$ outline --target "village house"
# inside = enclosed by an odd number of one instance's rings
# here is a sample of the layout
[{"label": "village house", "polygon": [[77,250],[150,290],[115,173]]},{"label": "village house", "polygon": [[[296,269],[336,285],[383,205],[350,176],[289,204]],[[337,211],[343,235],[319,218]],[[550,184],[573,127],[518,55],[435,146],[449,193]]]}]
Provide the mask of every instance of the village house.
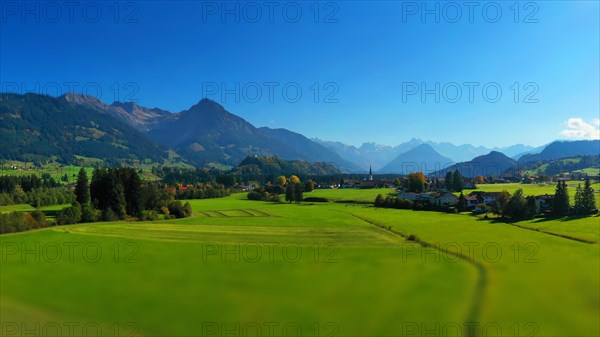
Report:
[{"label": "village house", "polygon": [[419,193],[411,192],[403,192],[398,194],[400,199],[405,199],[413,201],[416,201],[418,196],[420,195]]},{"label": "village house", "polygon": [[448,192],[439,192],[437,196],[437,201],[438,201],[437,205],[443,207],[454,206],[456,205],[458,201],[458,197],[452,193]]},{"label": "village house", "polygon": [[474,191],[469,194],[469,196],[474,196],[477,198],[477,202],[480,203],[484,203],[488,205],[489,205],[494,202],[498,199],[501,193],[502,192],[482,192]]},{"label": "village house", "polygon": [[319,189],[334,189],[339,187],[341,185],[335,184],[320,184],[316,187]]},{"label": "village house", "polygon": [[546,213],[551,211],[554,200],[554,195],[550,195],[546,194],[544,195],[540,195],[535,197],[536,203],[536,208],[538,213]]},{"label": "village house", "polygon": [[250,191],[254,189],[254,186],[250,185],[248,185],[238,184],[235,188],[241,191]]},{"label": "village house", "polygon": [[410,200],[416,202],[426,202],[432,205],[440,207],[456,206],[458,199],[453,193],[445,192],[429,192],[421,193],[407,192],[403,192],[399,194],[399,199],[405,199]]},{"label": "village house", "polygon": [[422,201],[427,202],[432,205],[436,205],[437,204],[436,193],[434,192],[424,192],[426,193],[421,193],[421,194],[417,196],[416,201]]},{"label": "village house", "polygon": [[343,184],[341,184],[340,188],[358,188],[360,185],[360,181],[355,180],[351,179],[347,179],[349,180],[344,180]]},{"label": "village house", "polygon": [[468,196],[464,196],[466,201],[466,207],[469,209],[474,209],[477,205],[479,203],[477,197],[472,195],[466,195]]}]

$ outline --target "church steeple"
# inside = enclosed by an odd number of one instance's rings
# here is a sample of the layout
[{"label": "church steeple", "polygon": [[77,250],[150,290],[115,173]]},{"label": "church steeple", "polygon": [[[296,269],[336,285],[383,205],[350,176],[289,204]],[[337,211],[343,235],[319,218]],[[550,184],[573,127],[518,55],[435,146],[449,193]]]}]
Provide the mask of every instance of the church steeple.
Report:
[{"label": "church steeple", "polygon": [[373,181],[372,169],[371,165],[369,171],[368,181]]}]

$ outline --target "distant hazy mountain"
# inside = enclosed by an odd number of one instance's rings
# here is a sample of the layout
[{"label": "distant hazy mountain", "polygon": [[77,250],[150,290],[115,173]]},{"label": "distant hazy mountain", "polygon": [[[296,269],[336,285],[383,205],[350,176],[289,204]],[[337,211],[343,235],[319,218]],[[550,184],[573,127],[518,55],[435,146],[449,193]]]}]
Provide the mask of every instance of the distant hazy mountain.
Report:
[{"label": "distant hazy mountain", "polygon": [[167,149],[153,142],[129,124],[110,114],[102,114],[87,106],[74,105],[64,97],[57,98],[38,94],[0,94],[0,158],[24,161],[49,159],[54,158],[66,162],[72,162],[74,155],[110,160],[133,159],[141,160],[150,159],[159,163],[170,156]]},{"label": "distant hazy mountain", "polygon": [[442,156],[437,152],[428,144],[421,144],[416,147],[411,149],[405,153],[401,154],[384,167],[377,171],[377,173],[392,173],[407,174],[407,173],[420,171],[426,173],[437,171],[452,164],[454,162],[450,158]]},{"label": "distant hazy mountain", "polygon": [[538,154],[527,154],[518,159],[519,164],[522,164],[540,161],[558,159],[575,156],[596,155],[600,155],[600,140],[580,140],[576,141],[556,141],[548,145]]},{"label": "distant hazy mountain", "polygon": [[339,142],[325,141],[318,139],[313,140],[332,149],[343,158],[359,166],[364,169],[368,169],[370,165],[376,170],[378,170],[386,165],[399,155],[408,151],[422,144],[428,144],[437,152],[443,156],[450,158],[456,162],[464,162],[493,151],[499,151],[510,157],[530,152],[534,152],[538,149],[541,151],[541,148],[536,148],[522,144],[518,144],[506,147],[499,147],[489,148],[482,146],[476,146],[469,144],[457,145],[447,142],[442,142],[438,143],[431,141],[424,141],[420,139],[414,138],[409,141],[400,144],[396,146],[391,146],[379,145],[375,143],[365,143],[359,148]]},{"label": "distant hazy mountain", "polygon": [[314,162],[318,162],[331,163],[337,167],[340,171],[352,173],[365,171],[358,166],[340,157],[335,151],[313,141],[300,134],[282,128],[274,129],[264,127],[257,129],[267,137],[281,142],[304,158]]},{"label": "distant hazy mountain", "polygon": [[493,151],[486,155],[479,156],[470,161],[455,164],[432,174],[439,177],[444,177],[447,171],[452,171],[459,170],[463,176],[472,177],[480,175],[483,176],[502,176],[503,172],[517,163],[514,159],[508,157],[502,153],[497,151]]},{"label": "distant hazy mountain", "polygon": [[373,143],[365,143],[359,148],[339,142],[325,141],[318,139],[314,139],[312,140],[331,149],[335,152],[342,158],[356,165],[362,169],[367,171],[371,166],[373,170],[378,170],[395,158],[400,154],[400,149],[395,147],[380,145]]}]

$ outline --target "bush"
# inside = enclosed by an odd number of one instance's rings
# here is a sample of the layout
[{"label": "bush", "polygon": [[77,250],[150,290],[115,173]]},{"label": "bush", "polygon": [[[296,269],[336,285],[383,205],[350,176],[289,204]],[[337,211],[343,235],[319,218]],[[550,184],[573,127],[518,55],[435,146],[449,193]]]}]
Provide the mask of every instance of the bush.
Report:
[{"label": "bush", "polygon": [[110,222],[115,221],[116,216],[113,210],[109,207],[102,212],[102,219],[105,221]]},{"label": "bush", "polygon": [[266,190],[256,190],[250,191],[247,195],[248,200],[263,201],[276,202],[280,202],[280,198],[279,194],[275,193],[270,193]]},{"label": "bush", "polygon": [[97,221],[99,217],[97,212],[90,203],[85,203],[81,205],[81,222],[93,222]]},{"label": "bush", "polygon": [[190,216],[192,212],[191,205],[188,203],[185,205],[182,204],[181,201],[177,200],[170,203],[169,203],[168,207],[170,214],[174,216],[176,218],[181,218],[188,217]]},{"label": "bush", "polygon": [[61,225],[70,224],[74,224],[80,222],[82,218],[82,214],[81,205],[76,202],[71,206],[65,208],[58,212],[57,219],[57,223]]},{"label": "bush", "polygon": [[247,198],[250,200],[262,200],[262,194],[260,192],[253,190],[248,193]]},{"label": "bush", "polygon": [[192,208],[188,201],[187,203],[186,201],[183,208],[184,210],[185,217],[188,217],[192,215]]},{"label": "bush", "polygon": [[37,224],[37,228],[40,228],[47,227],[48,224],[46,218],[45,213],[39,210],[36,210],[31,213],[31,215]]},{"label": "bush", "polygon": [[154,210],[149,210],[151,211],[146,211],[142,213],[142,220],[145,221],[154,221],[158,220],[158,213]]},{"label": "bush", "polygon": [[280,198],[279,194],[271,194],[269,197],[268,201],[278,203],[282,202],[280,200]]}]

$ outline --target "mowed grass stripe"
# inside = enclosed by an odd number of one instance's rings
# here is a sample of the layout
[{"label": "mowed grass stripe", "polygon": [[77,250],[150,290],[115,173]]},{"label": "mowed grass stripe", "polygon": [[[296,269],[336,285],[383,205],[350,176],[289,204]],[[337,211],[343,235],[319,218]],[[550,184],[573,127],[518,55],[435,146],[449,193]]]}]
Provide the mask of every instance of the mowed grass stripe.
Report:
[{"label": "mowed grass stripe", "polygon": [[138,239],[195,242],[249,243],[258,242],[291,243],[300,245],[329,244],[344,246],[373,246],[386,245],[399,242],[396,238],[388,233],[375,228],[361,227],[350,227],[346,228],[332,227],[282,227],[234,226],[158,224],[142,225],[117,223],[113,224],[74,226],[55,230],[73,234],[97,235]]}]

